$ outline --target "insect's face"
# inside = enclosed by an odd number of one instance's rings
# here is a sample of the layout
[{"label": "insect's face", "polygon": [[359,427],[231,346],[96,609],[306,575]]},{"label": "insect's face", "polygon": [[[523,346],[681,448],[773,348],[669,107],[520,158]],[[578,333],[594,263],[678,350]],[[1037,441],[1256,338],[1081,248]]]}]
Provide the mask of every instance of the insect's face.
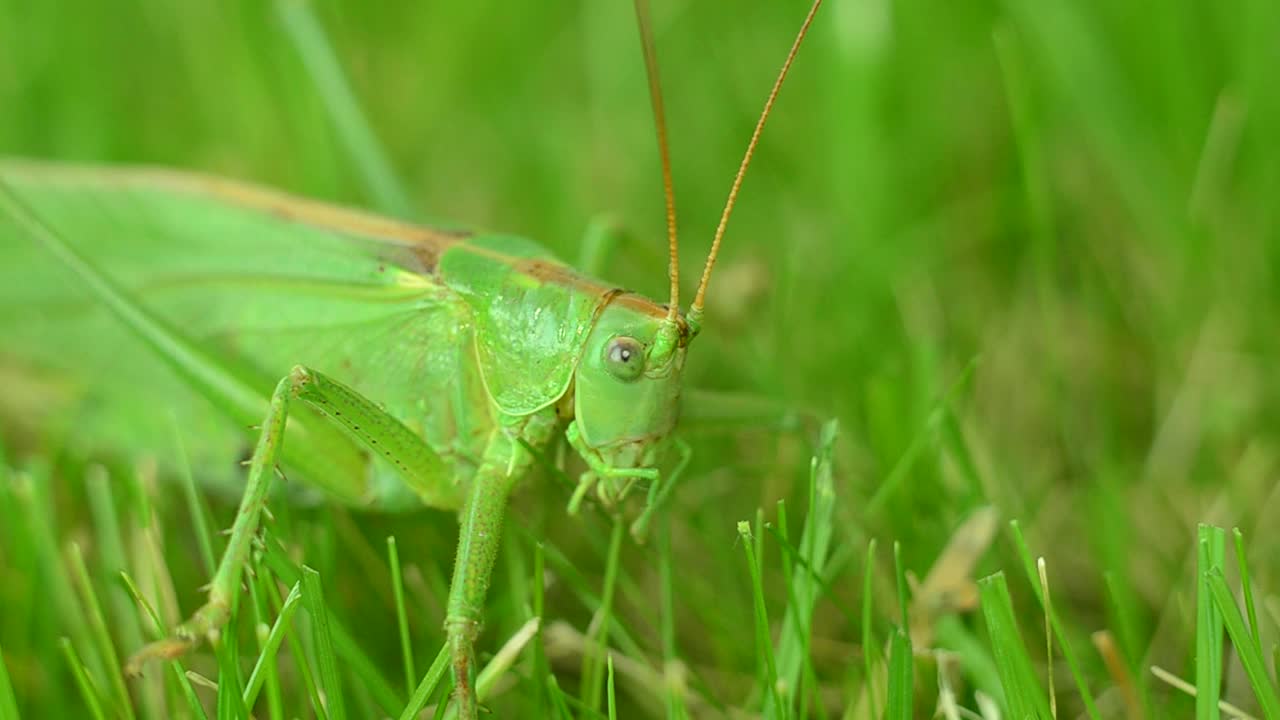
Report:
[{"label": "insect's face", "polygon": [[[675,426],[685,352],[684,344],[670,342],[672,326],[662,319],[629,306],[626,302],[614,301],[605,308],[593,327],[575,375],[575,418],[587,446],[609,465],[618,468],[650,467],[656,464],[658,450]],[[602,497],[620,499],[627,484],[627,478],[600,478]],[[665,327],[668,343],[660,342]]]}]

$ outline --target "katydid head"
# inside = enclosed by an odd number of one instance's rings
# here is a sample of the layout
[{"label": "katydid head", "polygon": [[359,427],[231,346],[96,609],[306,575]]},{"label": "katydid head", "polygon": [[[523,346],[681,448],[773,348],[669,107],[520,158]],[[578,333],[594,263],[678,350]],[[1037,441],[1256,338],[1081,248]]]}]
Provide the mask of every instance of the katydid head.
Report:
[{"label": "katydid head", "polygon": [[[595,321],[574,375],[574,416],[583,445],[600,465],[619,471],[612,475],[596,472],[599,497],[609,506],[623,499],[636,477],[622,471],[656,466],[660,450],[675,427],[688,332],[679,316],[674,320],[653,314],[653,304],[626,294],[611,298]],[[674,327],[676,336],[669,336]]]}]

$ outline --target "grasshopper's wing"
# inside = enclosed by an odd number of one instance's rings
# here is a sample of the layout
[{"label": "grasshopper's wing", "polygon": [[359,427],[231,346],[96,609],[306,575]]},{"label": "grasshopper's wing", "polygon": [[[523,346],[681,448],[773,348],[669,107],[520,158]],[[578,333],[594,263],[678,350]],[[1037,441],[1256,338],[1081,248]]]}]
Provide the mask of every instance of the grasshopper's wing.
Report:
[{"label": "grasshopper's wing", "polygon": [[[453,233],[429,230],[221,180],[154,170],[105,170],[10,162],[0,163],[0,179],[20,201],[123,292],[260,393],[263,410],[273,384],[295,364],[309,365],[340,379],[431,440],[468,449],[467,428],[445,427],[485,406],[461,373],[474,364],[458,352],[469,345],[467,307],[433,280],[432,263],[458,237]],[[129,459],[171,456],[174,419],[190,445],[196,470],[221,480],[239,476],[234,460],[248,447],[243,418],[219,411],[103,306],[82,280],[32,241],[12,217],[0,216],[0,396],[5,425],[48,433],[47,423],[60,423],[65,439],[94,452],[109,451]],[[383,477],[366,469],[348,485],[325,488],[344,499],[359,503],[387,487]],[[442,487],[436,495],[416,489],[430,505],[456,505],[456,488]]]}]

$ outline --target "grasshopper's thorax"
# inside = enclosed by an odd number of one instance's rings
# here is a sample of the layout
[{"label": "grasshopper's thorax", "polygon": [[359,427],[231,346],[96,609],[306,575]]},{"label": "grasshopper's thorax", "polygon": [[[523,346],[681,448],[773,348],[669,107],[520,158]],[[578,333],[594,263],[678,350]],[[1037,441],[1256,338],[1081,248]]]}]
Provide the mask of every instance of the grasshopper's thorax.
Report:
[{"label": "grasshopper's thorax", "polygon": [[[610,466],[621,469],[653,466],[657,450],[670,434],[676,422],[688,331],[681,317],[670,319],[656,313],[634,296],[620,295],[610,300],[596,319],[575,372],[574,389],[574,416],[585,444]],[[619,498],[622,488],[618,487],[612,492],[603,488],[605,496]]]}]

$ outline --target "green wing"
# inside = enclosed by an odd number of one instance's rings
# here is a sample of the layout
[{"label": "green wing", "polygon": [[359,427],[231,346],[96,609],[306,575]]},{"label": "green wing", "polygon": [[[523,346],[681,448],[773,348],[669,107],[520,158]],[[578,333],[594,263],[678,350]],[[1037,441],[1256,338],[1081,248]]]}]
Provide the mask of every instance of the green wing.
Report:
[{"label": "green wing", "polygon": [[[295,364],[305,364],[342,380],[421,433],[437,448],[474,453],[485,426],[483,389],[474,374],[467,306],[433,280],[429,267],[457,237],[220,180],[153,170],[101,170],[23,163],[0,163],[0,179],[28,209],[131,299],[193,345],[223,371],[255,390],[262,409],[247,422],[259,421],[272,386]],[[0,412],[10,434],[30,438],[53,434],[83,451],[130,458],[171,458],[175,420],[192,454],[193,466],[213,481],[236,481],[242,474],[236,463],[251,439],[243,416],[202,391],[110,312],[82,279],[28,236],[15,217],[0,215]],[[294,447],[287,459],[313,452],[331,467],[308,479],[346,502],[394,504],[410,499],[384,468],[373,467],[346,437],[318,427],[309,447]],[[451,481],[436,488],[414,488],[419,499],[438,506],[455,506],[458,494]]]}]

